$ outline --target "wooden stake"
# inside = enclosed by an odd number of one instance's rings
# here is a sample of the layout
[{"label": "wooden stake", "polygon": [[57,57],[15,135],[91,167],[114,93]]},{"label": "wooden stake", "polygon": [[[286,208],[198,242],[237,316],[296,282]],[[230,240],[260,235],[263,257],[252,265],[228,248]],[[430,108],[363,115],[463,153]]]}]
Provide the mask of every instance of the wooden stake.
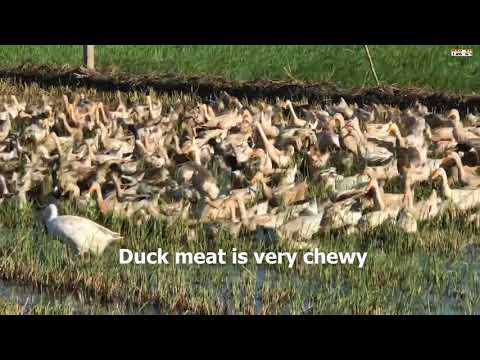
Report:
[{"label": "wooden stake", "polygon": [[380,84],[380,83],[375,70],[372,58],[371,57],[369,50],[367,45],[364,45],[364,46],[368,60],[369,60],[370,68],[376,81],[378,87]]},{"label": "wooden stake", "polygon": [[90,70],[94,70],[95,66],[94,46],[95,45],[84,45],[84,52],[83,50],[84,59],[83,63],[86,68]]}]

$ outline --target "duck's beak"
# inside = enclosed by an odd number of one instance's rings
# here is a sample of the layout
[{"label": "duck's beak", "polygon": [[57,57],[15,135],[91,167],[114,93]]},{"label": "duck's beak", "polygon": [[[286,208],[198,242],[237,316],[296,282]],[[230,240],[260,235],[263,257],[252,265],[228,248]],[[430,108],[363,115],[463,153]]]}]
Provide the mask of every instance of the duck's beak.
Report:
[{"label": "duck's beak", "polygon": [[395,133],[395,128],[391,125],[393,124],[390,124],[387,131],[389,135],[394,135]]},{"label": "duck's beak", "polygon": [[367,186],[364,190],[364,194],[369,194],[372,189],[373,189],[373,185],[372,182],[369,182]]}]

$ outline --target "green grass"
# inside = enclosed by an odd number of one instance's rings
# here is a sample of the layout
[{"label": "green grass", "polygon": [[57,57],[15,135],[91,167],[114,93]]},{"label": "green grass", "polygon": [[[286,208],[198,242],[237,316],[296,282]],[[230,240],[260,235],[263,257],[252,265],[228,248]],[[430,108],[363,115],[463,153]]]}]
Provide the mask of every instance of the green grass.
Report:
[{"label": "green grass", "polygon": [[[343,87],[375,86],[362,45],[299,46],[221,45],[216,46],[194,45],[128,46],[101,46],[96,48],[97,67],[101,68],[114,65],[119,71],[136,74],[169,73],[185,75],[218,76],[232,80],[250,80],[261,79],[284,80],[293,78],[298,80],[336,83]],[[371,45],[370,50],[378,75],[382,83],[390,85],[423,87],[438,90],[445,90],[466,93],[476,93],[480,87],[480,46],[460,45],[423,46],[413,45]],[[43,46],[32,46],[0,46],[0,67],[15,67],[24,63],[79,66],[82,60],[82,47],[69,45]],[[473,58],[452,58],[449,54],[450,49],[460,47],[473,48]]]}]

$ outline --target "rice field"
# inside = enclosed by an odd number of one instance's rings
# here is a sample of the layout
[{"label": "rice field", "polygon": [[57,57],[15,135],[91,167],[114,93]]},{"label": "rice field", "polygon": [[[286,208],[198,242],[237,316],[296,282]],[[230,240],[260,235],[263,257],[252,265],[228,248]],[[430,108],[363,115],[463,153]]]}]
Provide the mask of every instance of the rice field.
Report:
[{"label": "rice field", "polygon": [[[32,207],[20,211],[13,204],[1,207],[2,234],[0,240],[0,267],[2,278],[22,284],[72,293],[87,299],[92,304],[119,304],[123,307],[140,309],[147,305],[155,305],[159,314],[446,314],[478,314],[480,301],[478,275],[478,239],[474,228],[457,217],[446,216],[428,224],[421,224],[417,234],[407,235],[386,224],[373,232],[356,237],[333,233],[313,238],[313,244],[324,251],[367,251],[368,258],[364,269],[345,266],[299,264],[292,269],[280,266],[263,267],[250,264],[243,266],[226,266],[118,265],[118,250],[120,245],[109,248],[103,256],[80,259],[68,251],[64,244],[47,236],[43,225],[34,222]],[[121,247],[142,251],[155,251],[158,247],[168,251],[216,251],[221,248],[228,252],[235,247],[247,252],[265,250],[251,239],[246,238],[234,241],[224,234],[214,242],[199,239],[194,242],[186,242],[180,226],[168,226],[154,222],[142,227],[97,216],[93,219],[125,234],[127,240]],[[59,311],[58,306],[52,309],[47,300],[45,311]],[[82,213],[76,212],[66,204],[69,214]],[[8,308],[0,307],[0,312],[9,312]]]},{"label": "rice field", "polygon": [[[244,233],[237,240],[223,230],[213,240],[201,232],[195,240],[189,237],[186,225],[153,219],[138,227],[135,217],[126,220],[101,214],[94,201],[82,210],[69,200],[64,199],[59,203],[60,213],[85,216],[125,236],[124,242],[110,246],[102,256],[78,257],[61,242],[48,236],[44,225],[38,218],[38,211],[52,200],[47,197],[31,199],[22,206],[14,199],[5,199],[0,206],[0,278],[17,286],[26,286],[46,294],[33,305],[12,296],[1,297],[4,284],[0,283],[0,314],[76,314],[76,306],[58,300],[68,294],[90,309],[86,313],[141,313],[143,308],[152,307],[160,314],[479,314],[480,292],[477,229],[464,217],[448,212],[429,222],[420,222],[417,234],[407,234],[388,223],[366,233],[348,235],[340,231],[331,231],[313,236],[311,243],[323,251],[368,251],[366,266],[362,269],[346,266],[296,264],[292,269],[282,266],[258,266],[252,263],[240,266],[119,265],[118,252],[120,247],[141,251],[155,251],[158,247],[168,251],[216,251],[220,248],[228,252],[235,248],[241,251],[292,250],[286,245],[263,243]],[[16,94],[27,101],[37,98],[45,91],[34,86],[21,87],[1,82],[0,94]],[[115,102],[115,95],[83,89],[88,98],[101,98],[106,105]],[[432,182],[422,186],[417,196],[424,197],[440,186]],[[53,97],[69,91],[58,87],[47,91]],[[324,196],[314,183],[309,182],[309,189],[318,196]],[[399,190],[399,184],[392,182],[384,186],[389,191]],[[174,103],[179,98],[162,98],[167,103]],[[129,94],[132,98],[143,94]]]}]

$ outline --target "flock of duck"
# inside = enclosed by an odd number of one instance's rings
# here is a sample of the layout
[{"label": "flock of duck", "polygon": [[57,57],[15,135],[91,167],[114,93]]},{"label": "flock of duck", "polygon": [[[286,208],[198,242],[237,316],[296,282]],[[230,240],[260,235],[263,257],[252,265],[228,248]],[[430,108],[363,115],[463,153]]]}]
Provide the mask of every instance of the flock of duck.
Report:
[{"label": "flock of duck", "polygon": [[[307,241],[316,233],[333,229],[343,229],[349,233],[371,229],[389,220],[408,233],[417,231],[417,222],[434,218],[449,206],[464,212],[480,206],[480,158],[480,127],[476,127],[477,117],[469,113],[462,123],[458,110],[453,109],[444,114],[435,114],[419,103],[406,110],[380,105],[361,107],[347,104],[344,100],[329,106],[305,109],[299,118],[290,101],[278,101],[274,104],[244,105],[236,98],[223,93],[214,101],[190,106],[181,102],[167,108],[147,95],[144,103],[126,106],[119,93],[117,108],[108,109],[102,102],[86,99],[82,93],[70,100],[65,94],[57,103],[44,96],[39,104],[27,104],[14,97],[4,98],[0,113],[0,200],[15,196],[21,204],[43,192],[70,199],[81,207],[95,200],[101,213],[144,220],[154,218],[174,222],[180,220],[190,227],[192,237],[201,223],[209,236],[215,236],[221,227],[236,237],[243,230],[263,239],[273,236],[281,240]],[[51,204],[44,210],[44,219],[49,233],[70,243],[81,253],[92,251],[100,255],[110,243],[123,237],[86,218],[66,215],[58,217],[56,205]],[[434,190],[427,199],[415,201],[414,192],[416,184],[441,179],[441,196]],[[396,178],[401,186],[401,193],[387,193],[382,186]],[[328,198],[318,197],[312,187],[328,193]],[[474,213],[469,220],[480,222],[480,216]],[[356,169],[357,173],[350,176],[344,175]]]}]

